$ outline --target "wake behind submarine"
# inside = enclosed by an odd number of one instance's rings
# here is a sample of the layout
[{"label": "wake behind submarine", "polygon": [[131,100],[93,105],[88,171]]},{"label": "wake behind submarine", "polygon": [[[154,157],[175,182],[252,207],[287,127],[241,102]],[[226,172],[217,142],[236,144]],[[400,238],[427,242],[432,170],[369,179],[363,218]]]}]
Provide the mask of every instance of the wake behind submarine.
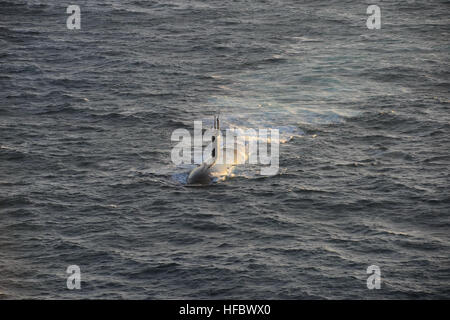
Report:
[{"label": "wake behind submarine", "polygon": [[222,156],[221,144],[220,123],[218,116],[214,116],[214,123],[213,127],[214,131],[211,138],[212,142],[212,147],[211,158],[203,163],[198,167],[192,170],[189,175],[187,179],[187,184],[194,185],[204,185],[211,184],[215,177],[222,175],[227,174],[230,168],[230,165],[222,164],[218,163],[218,159]]}]

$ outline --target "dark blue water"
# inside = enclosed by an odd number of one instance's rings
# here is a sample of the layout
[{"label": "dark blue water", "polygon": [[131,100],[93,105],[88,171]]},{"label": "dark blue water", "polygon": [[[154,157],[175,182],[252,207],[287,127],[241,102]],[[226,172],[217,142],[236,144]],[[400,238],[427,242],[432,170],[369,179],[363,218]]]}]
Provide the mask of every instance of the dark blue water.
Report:
[{"label": "dark blue water", "polygon": [[[114,298],[163,299],[170,298],[299,299],[450,298],[450,140],[449,1],[233,1],[229,0],[211,1],[71,1],[81,6],[81,30],[66,29],[66,4],[56,0],[36,1],[0,0],[0,298]],[[189,188],[183,182],[188,168],[171,163],[171,133],[178,128],[193,130],[193,120],[208,120],[219,109],[225,126],[274,127],[293,138],[280,146],[280,170],[277,176],[261,177],[245,166],[237,174],[205,188]],[[82,269],[82,290],[66,289],[66,268],[74,263]],[[381,30],[367,30],[367,5],[379,4],[382,14]],[[367,266],[380,266],[382,283],[379,290],[366,289]]]}]

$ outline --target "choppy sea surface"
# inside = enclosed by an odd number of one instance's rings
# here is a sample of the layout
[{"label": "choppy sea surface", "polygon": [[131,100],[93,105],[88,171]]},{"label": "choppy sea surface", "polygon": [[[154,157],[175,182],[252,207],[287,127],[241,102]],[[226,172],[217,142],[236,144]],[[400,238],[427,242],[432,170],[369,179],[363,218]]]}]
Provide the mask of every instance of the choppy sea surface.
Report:
[{"label": "choppy sea surface", "polygon": [[[389,299],[450,298],[450,134],[449,1],[301,1],[293,0],[239,1],[223,0],[199,1],[163,0],[71,1],[81,7],[81,30],[67,30],[65,1],[0,1],[0,299],[73,299],[77,298],[178,299]],[[202,120],[207,127],[216,111],[221,111],[224,127],[277,128],[290,139],[280,146],[280,170],[276,176],[261,176],[244,166],[233,176],[206,187],[189,187],[184,183],[189,168],[171,163],[172,131],[180,128],[192,131],[195,120]],[[381,30],[369,30],[366,26],[368,4],[380,5],[382,17]],[[78,265],[81,270],[81,290],[67,290],[67,266]],[[368,290],[366,268],[375,264],[381,269],[381,290]]]}]

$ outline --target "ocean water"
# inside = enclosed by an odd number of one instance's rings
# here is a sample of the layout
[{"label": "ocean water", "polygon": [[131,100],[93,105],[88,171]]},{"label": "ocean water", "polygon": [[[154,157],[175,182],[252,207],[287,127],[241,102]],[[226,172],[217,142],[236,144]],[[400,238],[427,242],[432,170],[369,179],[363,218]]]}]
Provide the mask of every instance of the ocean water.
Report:
[{"label": "ocean water", "polygon": [[[449,1],[317,1],[277,0],[145,1],[141,0],[71,1],[81,7],[81,30],[67,30],[67,4],[57,0],[41,1],[6,0],[0,3],[0,299],[17,299],[423,299],[450,298],[450,134]],[[225,127],[276,128],[288,139],[280,147],[280,170],[276,176],[259,176],[254,168],[242,166],[235,175],[206,187],[189,187],[184,183],[190,168],[173,164],[169,155],[174,145],[170,138],[175,129],[193,130],[194,121],[203,120],[206,128],[219,110]],[[381,6],[382,29],[370,31],[366,26],[368,4]],[[67,266],[78,265],[81,270],[81,290],[67,290]],[[381,289],[369,290],[366,284],[370,264],[381,269]]]}]

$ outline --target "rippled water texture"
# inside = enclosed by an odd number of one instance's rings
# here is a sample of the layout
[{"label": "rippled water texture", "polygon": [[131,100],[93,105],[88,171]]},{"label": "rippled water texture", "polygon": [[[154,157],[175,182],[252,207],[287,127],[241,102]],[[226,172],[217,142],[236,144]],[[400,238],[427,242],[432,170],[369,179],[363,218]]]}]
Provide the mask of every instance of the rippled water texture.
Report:
[{"label": "rippled water texture", "polygon": [[[382,14],[381,30],[366,29],[368,1],[213,1],[75,1],[81,8],[81,30],[66,29],[66,3],[59,1],[7,1],[0,1],[0,298],[109,298],[170,299],[174,298],[299,299],[450,298],[449,97],[449,1],[378,1]],[[183,184],[190,167],[171,163],[172,131],[179,128],[193,130],[194,120],[203,120],[206,128],[217,110],[222,114],[224,126],[247,128],[277,128],[291,139],[280,146],[280,170],[277,176],[265,177],[244,166],[236,175],[207,187],[193,188]],[[82,290],[66,289],[67,266],[74,264],[81,267]],[[379,265],[382,279],[381,290],[367,290],[367,266]]]}]

